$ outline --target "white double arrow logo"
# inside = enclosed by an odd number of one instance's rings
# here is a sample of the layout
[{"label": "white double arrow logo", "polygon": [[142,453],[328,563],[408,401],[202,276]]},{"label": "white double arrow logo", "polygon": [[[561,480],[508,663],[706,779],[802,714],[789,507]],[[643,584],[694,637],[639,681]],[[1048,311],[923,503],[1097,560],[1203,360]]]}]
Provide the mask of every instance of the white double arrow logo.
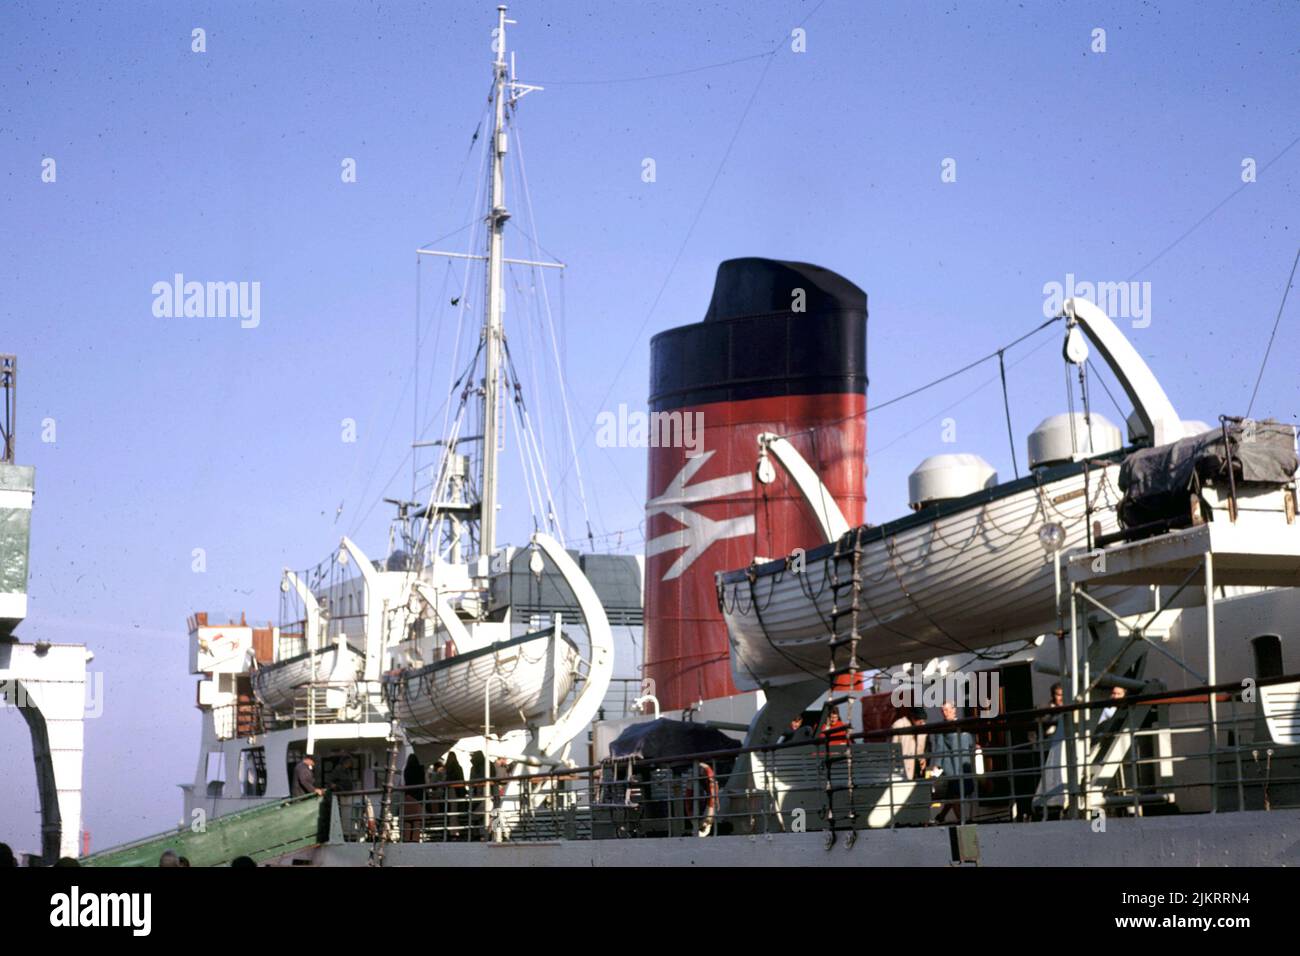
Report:
[{"label": "white double arrow logo", "polygon": [[693,510],[689,506],[749,491],[753,488],[750,472],[709,480],[687,487],[688,483],[717,451],[711,450],[689,459],[661,494],[645,503],[647,519],[655,514],[667,514],[684,527],[648,540],[646,547],[647,558],[666,552],[683,550],[663,576],[664,581],[680,577],[714,542],[753,534],[755,527],[753,514],[715,521]]}]

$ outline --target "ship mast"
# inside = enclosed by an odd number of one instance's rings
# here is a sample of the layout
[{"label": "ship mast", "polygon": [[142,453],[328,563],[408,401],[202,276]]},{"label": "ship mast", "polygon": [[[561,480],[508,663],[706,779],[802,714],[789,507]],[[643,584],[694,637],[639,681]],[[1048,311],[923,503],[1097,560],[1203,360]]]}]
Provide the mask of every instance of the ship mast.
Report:
[{"label": "ship mast", "polygon": [[504,158],[507,148],[507,135],[504,128],[506,88],[509,84],[506,56],[506,25],[512,22],[506,19],[506,5],[498,8],[498,25],[495,38],[494,132],[490,147],[491,167],[491,193],[488,217],[489,226],[487,307],[484,320],[485,362],[482,421],[483,425],[480,496],[480,555],[489,555],[495,550],[499,436],[499,413],[501,378],[502,326],[501,320],[503,291],[501,285],[504,226],[509,217],[504,194]]},{"label": "ship mast", "polygon": [[[503,442],[501,415],[504,388],[503,373],[504,336],[502,318],[504,310],[503,265],[507,263],[546,268],[564,268],[562,263],[505,258],[503,228],[510,215],[505,203],[504,168],[508,144],[505,112],[527,93],[544,89],[539,86],[517,82],[514,76],[513,54],[506,58],[506,27],[517,22],[506,18],[507,6],[499,5],[498,24],[493,32],[494,70],[492,138],[489,151],[491,183],[487,218],[488,230],[487,256],[419,248],[417,254],[486,261],[486,304],[480,341],[484,358],[484,374],[481,391],[482,435],[481,469],[477,515],[479,526],[479,556],[491,555],[496,546],[499,471],[498,458]],[[427,517],[432,512],[445,512],[459,529],[459,516],[469,511],[462,503],[452,501],[434,503],[414,516]]]}]

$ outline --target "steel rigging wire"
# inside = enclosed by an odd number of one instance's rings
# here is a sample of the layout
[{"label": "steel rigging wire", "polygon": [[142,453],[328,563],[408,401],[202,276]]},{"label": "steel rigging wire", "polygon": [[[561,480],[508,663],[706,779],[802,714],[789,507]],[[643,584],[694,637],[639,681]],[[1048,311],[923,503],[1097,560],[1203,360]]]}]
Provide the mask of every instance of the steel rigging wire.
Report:
[{"label": "steel rigging wire", "polygon": [[[611,377],[609,387],[596,407],[605,406],[630,358],[659,304],[711,197],[755,102],[768,72],[775,61],[776,54],[786,42],[788,35],[784,33],[767,54],[761,54],[766,61],[754,87],[740,114],[739,118],[706,190],[692,218],[660,286],[619,365]],[[815,15],[826,1],[822,0],[797,25],[802,26]],[[584,443],[591,432],[589,428],[584,431]],[[558,480],[562,482],[567,472],[567,467]]]},{"label": "steel rigging wire", "polygon": [[1250,402],[1245,416],[1249,418],[1254,405],[1265,368],[1283,312],[1288,295],[1294,280],[1297,265],[1300,265],[1300,249],[1298,249],[1283,295],[1268,343],[1252,393]]}]

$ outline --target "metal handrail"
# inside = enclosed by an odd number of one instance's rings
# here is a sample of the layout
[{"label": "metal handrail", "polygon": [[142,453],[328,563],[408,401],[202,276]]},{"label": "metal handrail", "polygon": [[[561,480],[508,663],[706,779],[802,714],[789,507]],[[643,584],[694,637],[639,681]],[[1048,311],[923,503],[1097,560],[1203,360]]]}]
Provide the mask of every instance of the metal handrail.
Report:
[{"label": "metal handrail", "polygon": [[[938,802],[956,804],[961,822],[1007,816],[1027,801],[1046,818],[1053,809],[1041,781],[1050,748],[1093,741],[1080,782],[1064,794],[1073,814],[1128,810],[1141,815],[1149,804],[1172,803],[1208,787],[1213,794],[1237,789],[1237,810],[1246,808],[1247,787],[1268,808],[1293,800],[1300,773],[1273,765],[1273,753],[1285,744],[1241,742],[1240,730],[1257,724],[1255,709],[1216,721],[1181,717],[1157,727],[1140,728],[1130,720],[1115,721],[1112,732],[1098,736],[1089,719],[1078,721],[1079,732],[1069,740],[1061,732],[1049,740],[1043,729],[1071,711],[1227,702],[1234,704],[1243,685],[1227,683],[1178,691],[1167,691],[977,718],[852,734],[853,744],[886,759],[863,762],[870,781],[858,784],[873,812],[858,815],[860,828],[928,821],[935,806],[931,778],[904,779],[898,736],[962,729],[978,738],[1013,727],[1037,727],[1036,740],[984,744],[985,772],[946,776],[958,783]],[[824,781],[816,783],[817,753],[828,745],[827,734],[787,743],[653,759],[622,758],[560,771],[498,774],[394,788],[396,818],[388,823],[404,839],[479,839],[489,837],[523,840],[558,838],[595,839],[645,835],[687,835],[724,830],[758,833],[789,828],[800,809],[815,815]],[[1163,736],[1188,739],[1226,731],[1236,734],[1233,744],[1183,747],[1177,752],[1142,753],[1138,742]],[[750,786],[728,778],[739,757],[765,755]],[[783,779],[771,756],[802,748],[808,762]],[[1160,769],[1195,766],[1209,761],[1204,778],[1165,779]],[[355,808],[382,792],[377,788],[340,794]],[[1297,674],[1256,681],[1255,688],[1300,681]],[[357,838],[356,820],[345,824],[345,837]],[[1031,779],[1040,781],[1032,794],[1019,786]],[[1016,762],[1031,753],[1038,757],[1030,766]],[[1112,743],[1122,737],[1128,746],[1115,753]],[[1220,775],[1226,760],[1237,772]],[[701,824],[703,808],[707,809],[708,826]],[[887,766],[888,775],[869,776]]]}]

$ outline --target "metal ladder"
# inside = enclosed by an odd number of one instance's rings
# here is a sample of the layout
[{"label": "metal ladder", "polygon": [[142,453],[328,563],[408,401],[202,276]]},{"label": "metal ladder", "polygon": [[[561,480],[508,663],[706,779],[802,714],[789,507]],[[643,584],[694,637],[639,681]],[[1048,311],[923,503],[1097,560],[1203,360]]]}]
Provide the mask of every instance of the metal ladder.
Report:
[{"label": "metal ladder", "polygon": [[[862,552],[861,529],[855,529],[838,541],[830,563],[832,606],[831,605],[827,696],[821,712],[821,726],[828,729],[829,719],[842,703],[846,706],[843,747],[836,746],[827,732],[823,754],[826,837],[827,850],[836,844],[838,830],[846,830],[845,847],[852,847],[856,840],[857,816],[855,804],[852,729],[855,698],[851,691],[858,685],[861,668],[858,660],[859,628],[859,611],[862,585],[861,566]],[[836,817],[834,805],[835,794],[845,793],[847,804],[843,825]],[[842,580],[839,572],[840,560],[846,556],[851,558],[852,573],[849,580]],[[845,768],[845,783],[836,785],[833,778],[833,768],[842,763]],[[839,637],[839,623],[844,617],[849,617],[849,630],[847,636]],[[847,661],[842,665],[836,663],[843,648],[847,648]],[[846,590],[849,598],[847,608],[843,605]]]}]

